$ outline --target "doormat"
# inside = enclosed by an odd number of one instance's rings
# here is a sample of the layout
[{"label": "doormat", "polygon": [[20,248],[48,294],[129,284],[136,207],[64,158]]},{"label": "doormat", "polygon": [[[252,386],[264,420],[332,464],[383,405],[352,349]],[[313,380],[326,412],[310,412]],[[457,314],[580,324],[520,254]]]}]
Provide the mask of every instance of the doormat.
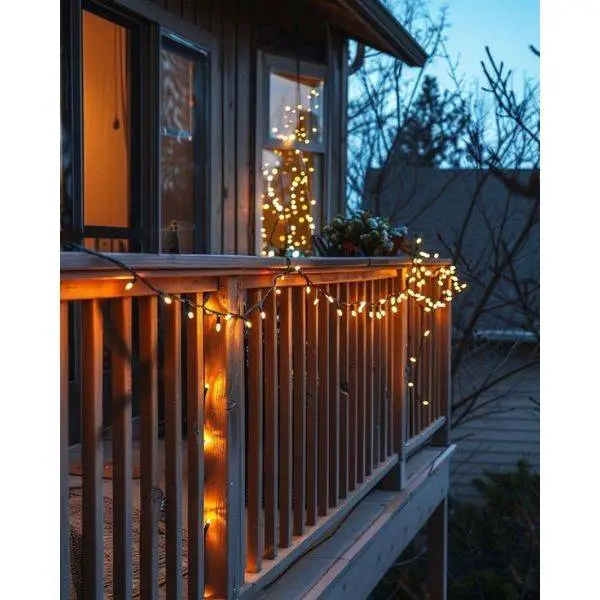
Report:
[{"label": "doormat", "polygon": [[[70,600],[80,600],[82,596],[82,563],[83,553],[82,522],[82,498],[80,494],[72,494],[69,499],[70,515],[70,545],[71,583]],[[111,498],[104,497],[104,513],[103,517],[104,529],[104,600],[113,600],[113,504]],[[132,507],[132,576],[133,584],[132,597],[140,597],[140,556],[139,551],[140,529],[140,511]],[[158,586],[166,584],[166,523],[157,519],[158,535]],[[183,549],[182,554],[182,575],[186,575],[188,571],[188,538],[186,530],[182,530]]]}]

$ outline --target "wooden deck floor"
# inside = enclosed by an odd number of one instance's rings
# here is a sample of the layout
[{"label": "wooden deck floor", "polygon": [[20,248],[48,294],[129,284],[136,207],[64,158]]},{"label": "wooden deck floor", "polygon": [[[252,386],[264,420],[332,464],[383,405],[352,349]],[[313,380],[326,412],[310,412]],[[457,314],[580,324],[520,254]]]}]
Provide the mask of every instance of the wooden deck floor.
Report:
[{"label": "wooden deck floor", "polygon": [[[261,574],[247,573],[246,584],[241,588],[240,600],[249,600],[253,598],[269,600],[309,598],[319,598],[317,591],[331,571],[347,563],[342,557],[352,550],[359,540],[366,535],[390,508],[400,502],[405,492],[391,492],[375,489],[356,499],[353,507],[349,508],[325,539],[307,543],[302,557],[291,565],[285,560],[292,550],[281,550],[276,561],[265,560]],[[408,484],[430,467],[444,450],[438,448],[424,447],[411,458],[407,465]],[[186,449],[184,440],[182,444],[183,470],[183,501],[182,520],[183,528],[187,529],[187,484]],[[165,490],[164,444],[159,440],[159,486]],[[133,507],[140,509],[140,479],[134,479],[132,489]],[[104,462],[110,464],[112,454],[111,441],[104,442]],[[70,451],[70,462],[72,466],[79,465],[79,447],[73,447]],[[133,466],[139,466],[139,443],[133,441]],[[112,480],[104,479],[104,496],[112,499]],[[81,486],[81,476],[70,475],[70,487],[75,488]],[[304,538],[310,540],[310,533],[324,524],[321,518],[314,528],[309,528]],[[166,586],[159,587],[159,600],[166,600]],[[183,598],[187,597],[187,577],[183,578]],[[347,598],[361,599],[366,596],[347,594]],[[402,551],[399,544],[395,551],[394,558]],[[293,548],[303,540],[296,539]],[[263,590],[265,580],[270,582]],[[409,536],[405,545],[411,540]]]}]

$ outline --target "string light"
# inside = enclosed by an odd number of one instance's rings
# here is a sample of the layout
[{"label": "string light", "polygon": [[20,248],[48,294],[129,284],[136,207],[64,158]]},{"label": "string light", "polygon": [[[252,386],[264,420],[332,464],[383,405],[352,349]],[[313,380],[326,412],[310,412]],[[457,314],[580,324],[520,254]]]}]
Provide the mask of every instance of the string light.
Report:
[{"label": "string light", "polygon": [[170,305],[172,302],[172,298],[170,296],[166,295],[164,295],[163,300],[165,304]]},{"label": "string light", "polygon": [[193,311],[189,311],[187,314],[188,317],[191,321],[194,317],[194,315]]},{"label": "string light", "polygon": [[127,291],[131,290],[134,286],[136,282],[136,279],[134,278],[126,283],[125,288],[126,292]]},{"label": "string light", "polygon": [[267,315],[265,311],[261,311],[260,314],[261,319],[265,320]]},{"label": "string light", "polygon": [[311,287],[307,285],[305,288],[305,291],[308,296],[311,292]]},{"label": "string light", "polygon": [[221,319],[220,316],[217,316],[217,318],[215,328],[216,332],[218,333],[220,332],[222,327],[221,323]]}]

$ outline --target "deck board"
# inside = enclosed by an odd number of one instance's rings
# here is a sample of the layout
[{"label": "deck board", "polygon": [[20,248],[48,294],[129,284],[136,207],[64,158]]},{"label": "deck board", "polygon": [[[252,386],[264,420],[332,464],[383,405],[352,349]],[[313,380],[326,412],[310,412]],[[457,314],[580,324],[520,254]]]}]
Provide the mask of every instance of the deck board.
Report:
[{"label": "deck board", "polygon": [[[400,492],[375,489],[367,493],[348,513],[324,540],[308,551],[287,570],[283,571],[266,589],[241,590],[244,600],[252,598],[270,600],[279,599],[283,600],[300,598],[310,594],[315,585],[324,577],[329,577],[348,560],[344,557],[362,536],[368,535],[368,531],[399,497]],[[407,462],[407,477],[408,481],[426,473],[428,468],[443,452],[443,448],[424,447]],[[247,580],[256,582],[278,563],[293,551],[300,539],[295,537],[294,546],[281,552],[277,561],[265,560],[262,574],[246,573]],[[183,464],[183,507],[187,506],[188,489],[186,439],[181,442],[181,449]],[[164,440],[159,440],[158,447],[159,466],[158,475],[159,486],[165,490]],[[134,507],[140,509],[140,480],[134,478],[132,488],[132,502]],[[132,448],[133,467],[139,466],[139,442],[134,440]],[[103,495],[112,498],[112,480],[103,479]],[[78,464],[80,454],[79,448],[70,448],[70,465]],[[104,458],[106,462],[111,462],[111,440],[104,440]],[[81,481],[81,477],[70,475],[70,487],[77,487]],[[324,523],[325,518],[319,518],[316,527],[308,527],[307,536]],[[159,588],[158,600],[166,600],[166,590],[164,585]],[[183,528],[187,530],[188,520],[187,509],[182,511]],[[187,597],[188,579],[184,575],[183,582],[183,597]]]}]

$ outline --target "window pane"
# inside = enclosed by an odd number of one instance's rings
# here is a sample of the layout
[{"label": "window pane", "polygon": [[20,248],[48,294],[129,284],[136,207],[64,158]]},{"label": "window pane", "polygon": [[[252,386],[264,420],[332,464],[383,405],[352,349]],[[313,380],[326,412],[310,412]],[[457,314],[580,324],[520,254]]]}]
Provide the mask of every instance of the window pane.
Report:
[{"label": "window pane", "polygon": [[195,104],[198,100],[194,94],[197,77],[198,62],[165,47],[161,51],[162,81],[161,147],[162,203],[162,228],[161,243],[162,253],[192,253],[198,250],[195,246],[196,207],[197,173],[195,168],[198,145],[196,126]]},{"label": "window pane", "polygon": [[272,70],[270,74],[269,87],[269,130],[271,138],[295,143],[322,142],[322,104],[323,80],[302,76],[298,79],[297,74],[291,74]]},{"label": "window pane", "polygon": [[130,127],[131,111],[129,61],[129,31],[123,27],[87,11],[83,11],[83,142],[84,164],[84,225],[92,226],[128,227],[130,223]]},{"label": "window pane", "polygon": [[320,155],[293,149],[283,149],[263,150],[262,159],[262,191],[260,200],[262,204],[261,231],[261,255],[302,254],[310,254],[312,246],[311,239],[316,226],[319,187]]}]

